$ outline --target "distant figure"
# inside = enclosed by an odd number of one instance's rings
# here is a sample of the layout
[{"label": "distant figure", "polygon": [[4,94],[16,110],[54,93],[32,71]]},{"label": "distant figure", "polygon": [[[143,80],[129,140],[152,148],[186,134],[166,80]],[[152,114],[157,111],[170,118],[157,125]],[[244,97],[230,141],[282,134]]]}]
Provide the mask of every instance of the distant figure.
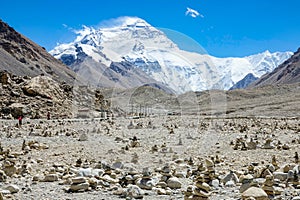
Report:
[{"label": "distant figure", "polygon": [[21,116],[20,115],[18,119],[19,125],[20,128],[22,125],[22,121],[23,117]]},{"label": "distant figure", "polygon": [[50,120],[50,112],[48,112],[47,115],[47,120]]}]

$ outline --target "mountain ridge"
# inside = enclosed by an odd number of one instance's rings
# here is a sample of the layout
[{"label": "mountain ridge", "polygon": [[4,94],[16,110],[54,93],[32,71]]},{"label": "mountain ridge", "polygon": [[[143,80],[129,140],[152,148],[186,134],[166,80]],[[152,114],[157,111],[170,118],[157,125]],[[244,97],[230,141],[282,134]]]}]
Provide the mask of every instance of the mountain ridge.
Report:
[{"label": "mountain ridge", "polygon": [[50,76],[57,81],[61,82],[66,81],[64,82],[72,83],[76,78],[76,74],[60,61],[56,59],[50,54],[42,47],[38,45],[26,37],[16,31],[6,23],[0,19],[0,62],[1,60],[0,70],[4,71],[5,70],[16,75],[27,75],[32,77],[43,74]]},{"label": "mountain ridge", "polygon": [[257,81],[250,85],[250,87],[259,87],[267,85],[282,84],[291,84],[300,82],[300,47],[294,54],[294,55],[276,68],[271,72],[266,74],[263,76],[258,80]]},{"label": "mountain ridge", "polygon": [[152,26],[142,19],[135,17],[125,17],[117,19],[117,25],[98,29],[85,26],[82,30],[77,31],[78,36],[73,42],[59,45],[49,52],[54,56],[61,60],[73,68],[80,59],[81,54],[109,67],[112,62],[121,62],[125,61],[131,63],[133,68],[141,70],[151,78],[174,90],[178,93],[183,93],[189,91],[200,91],[210,89],[229,89],[248,74],[251,73],[258,77],[266,73],[271,71],[293,54],[290,52],[279,52],[271,53],[267,51],[260,54],[249,56],[242,58],[219,58],[205,54],[183,51],[161,31]]}]

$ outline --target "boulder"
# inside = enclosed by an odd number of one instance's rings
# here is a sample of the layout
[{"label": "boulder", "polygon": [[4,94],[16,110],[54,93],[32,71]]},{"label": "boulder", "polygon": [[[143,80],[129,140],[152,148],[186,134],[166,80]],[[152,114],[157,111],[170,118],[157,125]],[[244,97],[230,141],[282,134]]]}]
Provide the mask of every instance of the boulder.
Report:
[{"label": "boulder", "polygon": [[242,195],[242,199],[245,200],[252,197],[253,198],[255,198],[257,200],[269,200],[267,193],[262,189],[257,187],[250,187],[250,188],[243,192]]},{"label": "boulder", "polygon": [[182,184],[177,177],[172,177],[168,179],[167,182],[167,186],[171,188],[172,189],[177,189],[181,188]]},{"label": "boulder", "polygon": [[30,96],[40,96],[46,98],[55,100],[62,99],[63,95],[63,92],[58,83],[51,78],[47,76],[37,76],[25,82],[23,87],[22,88],[25,94],[29,95]]}]

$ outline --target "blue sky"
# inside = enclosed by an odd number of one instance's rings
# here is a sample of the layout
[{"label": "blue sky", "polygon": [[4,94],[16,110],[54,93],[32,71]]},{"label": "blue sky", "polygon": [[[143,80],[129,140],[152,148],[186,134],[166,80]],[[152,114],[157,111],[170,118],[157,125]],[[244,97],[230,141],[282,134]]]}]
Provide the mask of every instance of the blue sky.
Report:
[{"label": "blue sky", "polygon": [[[0,9],[0,18],[21,33],[48,50],[50,50],[58,43],[69,42],[75,37],[70,29],[80,29],[82,25],[93,26],[99,25],[101,21],[122,16],[136,16],[144,19],[153,26],[175,30],[190,37],[199,43],[209,54],[220,57],[239,56],[245,56],[269,50],[272,52],[277,51],[296,51],[300,44],[300,16],[299,12],[300,4],[300,0],[289,0],[289,1],[277,0],[171,0],[84,0],[61,1],[55,0],[32,1],[17,0],[13,1],[2,1]],[[187,8],[190,8],[199,12],[199,17],[194,17],[186,14]]]}]

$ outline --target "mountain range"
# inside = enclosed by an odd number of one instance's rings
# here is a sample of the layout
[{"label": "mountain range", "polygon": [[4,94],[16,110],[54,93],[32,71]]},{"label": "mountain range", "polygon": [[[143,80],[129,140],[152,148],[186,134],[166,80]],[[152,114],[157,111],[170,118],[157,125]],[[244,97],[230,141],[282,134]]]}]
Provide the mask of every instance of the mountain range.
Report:
[{"label": "mountain range", "polygon": [[268,50],[262,53],[241,58],[236,57],[224,58],[218,58],[202,52],[200,53],[183,50],[164,33],[159,29],[152,26],[144,20],[136,17],[123,17],[118,19],[118,23],[108,27],[103,27],[98,29],[84,26],[82,30],[77,31],[77,38],[72,42],[59,45],[49,52],[56,58],[59,59],[81,76],[86,81],[91,84],[103,87],[112,87],[129,88],[147,84],[154,85],[164,88],[168,88],[178,94],[190,91],[200,91],[212,89],[229,89],[250,74],[256,79],[267,73],[272,71],[291,56],[293,52],[280,52],[270,53]]},{"label": "mountain range", "polygon": [[275,69],[272,71],[268,73],[263,76],[258,80],[251,85],[252,87],[256,87],[268,85],[287,84],[293,84],[299,82],[300,82],[300,48],[299,48],[290,59],[287,60]]}]

